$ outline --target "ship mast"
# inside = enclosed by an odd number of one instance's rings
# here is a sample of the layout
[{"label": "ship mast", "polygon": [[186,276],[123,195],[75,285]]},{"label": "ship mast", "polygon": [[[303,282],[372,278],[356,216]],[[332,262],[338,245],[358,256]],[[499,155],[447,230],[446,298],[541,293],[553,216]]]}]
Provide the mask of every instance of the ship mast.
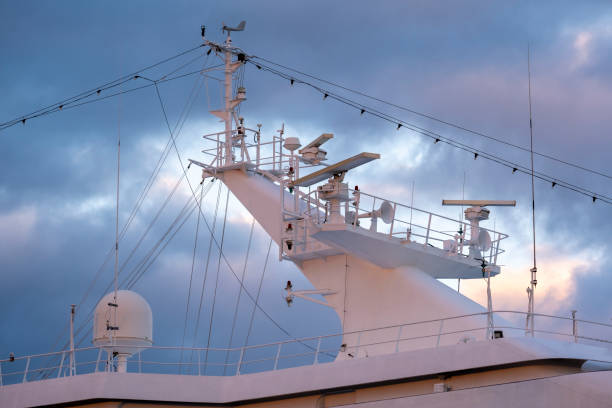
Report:
[{"label": "ship mast", "polygon": [[232,91],[233,73],[244,64],[239,55],[238,61],[232,63],[232,56],[235,50],[232,45],[231,36],[231,31],[243,31],[247,22],[243,21],[236,27],[230,27],[223,24],[223,31],[227,32],[227,36],[223,46],[212,42],[205,39],[205,27],[202,25],[202,37],[204,38],[205,44],[209,46],[217,52],[222,52],[224,61],[224,106],[223,110],[210,111],[212,114],[220,118],[224,123],[224,128],[225,144],[223,153],[226,157],[218,163],[224,166],[228,166],[234,163],[233,153],[232,148],[233,144],[232,131],[232,119],[234,115],[234,108],[243,101],[245,100],[245,89],[239,88],[235,99],[232,99]]},{"label": "ship mast", "polygon": [[227,37],[225,43],[226,47],[224,51],[225,68],[224,95],[224,118],[223,118],[225,126],[225,166],[233,164],[232,153],[232,117],[231,113],[232,109],[231,105],[232,89],[232,76],[233,72],[232,67],[232,54],[230,50],[231,42],[230,29],[227,32]]}]

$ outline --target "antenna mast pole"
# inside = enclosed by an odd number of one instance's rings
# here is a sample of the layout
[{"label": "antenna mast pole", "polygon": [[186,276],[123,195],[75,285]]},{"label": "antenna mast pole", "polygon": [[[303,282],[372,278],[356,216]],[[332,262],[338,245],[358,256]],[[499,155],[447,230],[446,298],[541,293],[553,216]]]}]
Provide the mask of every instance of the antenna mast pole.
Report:
[{"label": "antenna mast pole", "polygon": [[72,303],[71,307],[70,324],[70,370],[69,375],[71,376],[76,375],[76,367],[74,355],[74,325],[75,309],[76,305]]},{"label": "antenna mast pole", "polygon": [[228,29],[225,43],[226,47],[224,51],[225,65],[225,79],[224,83],[225,87],[225,93],[224,97],[225,107],[224,117],[225,129],[225,165],[229,165],[233,163],[232,152],[232,134],[231,136],[232,127],[231,120],[232,122],[231,112],[232,108],[231,104],[232,94],[232,76],[233,72],[232,65],[232,54],[230,50],[231,42],[230,32]]},{"label": "antenna mast pole", "polygon": [[[119,210],[120,188],[120,130],[121,108],[121,99],[119,100],[118,121],[118,136],[117,141],[118,145],[117,154],[117,165],[116,200],[115,234],[115,248],[114,271],[114,277],[113,281],[114,289],[113,302],[107,305],[113,308],[113,321],[110,332],[111,343],[114,344],[115,337],[113,332],[118,328],[117,319],[117,311],[118,303],[117,299],[118,285],[118,251],[119,229]],[[110,353],[109,358],[110,360]]]},{"label": "antenna mast pole", "polygon": [[532,224],[533,246],[533,266],[530,270],[531,276],[529,295],[528,315],[530,322],[530,328],[531,336],[534,337],[534,305],[535,301],[534,296],[537,283],[536,274],[537,274],[536,253],[536,241],[535,218],[535,200],[534,177],[534,165],[533,142],[533,131],[532,110],[530,70],[530,48],[528,43],[528,85],[529,107],[530,148],[531,162],[531,178],[532,212]]}]

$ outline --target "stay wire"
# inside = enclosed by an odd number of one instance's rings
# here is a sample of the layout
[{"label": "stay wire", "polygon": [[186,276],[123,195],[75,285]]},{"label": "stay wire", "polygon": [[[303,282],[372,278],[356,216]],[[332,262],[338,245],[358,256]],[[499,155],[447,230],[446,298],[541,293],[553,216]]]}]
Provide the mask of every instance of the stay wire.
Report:
[{"label": "stay wire", "polygon": [[[155,167],[137,200],[137,201],[129,217],[120,234],[122,239],[145,199],[168,156],[173,138],[169,139],[157,162]],[[157,219],[172,197],[185,174],[183,174],[174,187],[156,214],[152,222],[150,222],[145,232],[141,237],[137,244],[121,267],[120,272],[122,272],[138,248]],[[174,131],[177,132],[177,139],[180,134],[183,126],[191,110],[195,98],[191,98],[186,104],[175,127]],[[193,95],[199,81],[195,81],[190,97]],[[109,260],[111,253],[109,251]]]},{"label": "stay wire", "polygon": [[[152,265],[157,258],[182,227],[192,213],[195,209],[194,206],[189,207],[193,201],[193,197],[190,196],[185,204],[179,213],[156,244],[155,244],[138,264],[138,265],[133,268],[128,277],[124,279],[120,285],[120,287],[126,287],[130,289],[133,287]],[[93,317],[93,309],[90,313],[89,322]],[[205,191],[204,194],[205,196],[208,191]],[[179,228],[175,228],[178,224]],[[166,240],[169,235],[171,237]],[[82,328],[87,322],[81,326]]]},{"label": "stay wire", "polygon": [[50,109],[59,109],[60,105],[65,105],[76,100],[81,100],[85,97],[90,96],[94,94],[98,94],[103,90],[120,85],[121,83],[126,82],[138,74],[149,70],[170,61],[192,52],[203,47],[204,43],[184,51],[143,68],[114,80],[90,89],[52,104],[16,118],[0,124],[0,130],[9,127],[5,125],[12,123],[10,126],[28,119],[39,116],[37,114]]},{"label": "stay wire", "polygon": [[[219,250],[220,256],[227,265],[229,270],[242,287],[246,295],[254,302],[254,298],[246,288],[243,283],[233,269],[227,258],[223,252],[221,247],[213,235],[212,238],[216,246]],[[296,339],[285,329],[267,312],[258,304],[257,308],[280,330],[290,338]],[[169,131],[172,138],[172,134],[162,99],[158,89],[157,84],[155,84],[159,101],[162,108],[163,116],[166,122]],[[196,194],[188,178],[186,177],[188,185],[193,197],[197,200]],[[184,172],[186,171],[180,158],[180,153],[179,153],[175,143],[173,144],[179,158],[180,165]],[[203,218],[205,225],[210,232],[210,227],[205,218]],[[313,348],[305,344],[306,347]]]},{"label": "stay wire", "polygon": [[[152,228],[156,223],[170,201],[173,197],[183,180],[185,176],[181,175],[173,187],[170,193],[159,208],[152,220],[149,223],[140,237],[136,244],[132,249],[129,255],[123,263],[120,270],[120,273],[124,271],[131,259],[136,253]],[[125,285],[126,280],[128,280],[132,277],[129,274],[128,277],[122,282],[122,286]]]},{"label": "stay wire", "polygon": [[[65,106],[61,109],[57,108],[53,110],[44,112],[31,116],[29,119],[35,118],[58,112],[67,110],[85,105],[102,101],[110,98],[155,86],[151,83],[144,85],[118,92],[98,98]],[[157,81],[158,84],[172,81],[188,77],[197,74],[202,74],[202,70],[196,70],[188,73]],[[0,131],[14,125],[20,121],[13,123],[9,123],[4,125],[0,125]],[[218,68],[218,66],[213,66],[208,69],[212,69]],[[130,79],[124,82],[132,80]]]},{"label": "stay wire", "polygon": [[[226,352],[224,368],[223,375],[226,375],[227,364],[229,357],[229,350],[231,347],[234,335],[239,309],[240,301],[242,293],[242,287],[240,287],[235,306],[233,319],[231,331],[228,343],[228,349]],[[241,279],[242,282],[244,282],[250,253],[251,246],[255,223],[255,219],[253,218],[251,225],[247,248]]]},{"label": "stay wire", "polygon": [[[423,113],[367,94],[358,90],[352,89],[334,82],[326,80],[298,70],[272,61],[258,56],[251,56],[248,58],[253,58],[261,60],[282,68],[310,78],[320,82],[328,84],[346,91],[387,105],[434,121],[493,141],[530,153],[530,149],[484,133],[473,130],[461,125],[438,118],[432,115]],[[569,166],[607,178],[612,180],[612,176],[599,171],[587,168],[550,155],[533,151],[533,154]],[[296,81],[298,79],[292,78]]]},{"label": "stay wire", "polygon": [[[254,302],[254,298],[250,293],[244,286],[244,282],[241,282],[239,278],[231,266],[228,260],[221,250],[220,252],[222,257],[228,268],[232,274],[238,281],[242,287],[248,297]],[[276,327],[290,338],[295,339],[292,335],[277,322],[273,319],[271,315],[267,312],[258,304],[257,307]],[[197,199],[195,192],[188,178],[186,178],[189,187],[193,196]],[[219,244],[213,235],[212,239],[217,247],[220,248]],[[205,218],[203,218],[205,225],[210,232],[210,227]],[[158,91],[158,97],[163,108],[163,100],[162,102],[161,96]],[[164,113],[164,117],[168,125],[168,120],[165,114],[165,110],[166,109],[162,109]],[[175,144],[174,145],[178,156],[180,159],[180,154],[179,154]],[[184,172],[185,172],[182,161],[179,160]]]},{"label": "stay wire", "polygon": [[[220,253],[220,256],[228,266],[229,269],[236,279],[237,279],[247,295],[253,302],[254,300],[252,296],[244,286],[244,284],[239,278],[231,266],[224,253],[223,252],[221,247],[213,236],[212,238],[219,249]],[[279,324],[260,306],[257,307],[265,314],[267,318],[271,320],[273,324],[289,337],[293,338],[288,331]],[[164,118],[168,127],[168,130],[171,132],[168,120],[162,99],[156,83],[157,95],[161,105]],[[179,158],[179,162],[184,172],[186,171],[180,158],[180,153],[179,153],[175,143],[173,143],[175,149]],[[190,189],[194,198],[198,199],[197,198],[189,180],[186,178]],[[204,221],[210,232],[210,228],[204,217]]]},{"label": "stay wire", "polygon": [[[248,297],[253,301],[254,301],[252,296],[244,286],[244,284],[239,278],[231,266],[224,253],[223,252],[221,247],[213,236],[212,238],[214,241],[216,246],[219,248],[221,257],[228,266],[228,268],[243,288]],[[289,337],[293,338],[288,331],[279,324],[260,306],[257,307],[265,314],[267,318],[271,320],[273,324]],[[157,95],[161,105],[164,118],[168,127],[168,130],[171,132],[167,116],[165,110],[162,98],[158,90],[157,83],[156,85]],[[180,158],[180,153],[179,153],[175,143],[174,144],[175,149],[179,158],[179,162],[184,173],[186,171]],[[197,198],[189,180],[186,178],[190,189],[194,198],[198,199]],[[208,230],[210,231],[210,227],[204,217],[204,222],[206,225]]]},{"label": "stay wire", "polygon": [[[119,240],[121,241],[139,210],[142,203],[148,194],[153,182],[162,166],[169,152],[166,148],[170,145],[168,144],[159,158],[155,167],[139,196],[127,220],[123,226],[119,235]],[[78,303],[77,308],[80,308],[82,304],[86,301],[106,266],[111,259],[115,249],[115,244],[113,244],[109,250],[102,264],[98,269],[92,281],[89,285]],[[66,324],[51,348],[54,350],[58,343],[64,335],[68,324]],[[184,119],[179,129],[179,133],[184,123]],[[90,313],[93,313],[95,306],[91,309]],[[65,343],[63,349],[65,349],[68,343]],[[106,289],[105,293],[109,290],[110,286]],[[180,125],[177,122],[177,127]],[[123,269],[124,264],[121,269]]]},{"label": "stay wire", "polygon": [[185,341],[189,310],[193,278],[195,268],[196,260],[197,247],[201,215],[202,195],[203,189],[200,189],[200,200],[197,204],[199,208],[197,219],[194,239],[194,243],[192,259],[191,271],[189,280],[187,302],[186,300],[186,305],[184,321],[184,326],[181,347],[179,369],[179,374],[182,370],[183,352]]},{"label": "stay wire", "polygon": [[[217,222],[218,211],[220,202],[221,195],[221,191],[222,183],[218,183],[219,185],[213,220],[212,230],[208,232],[210,232],[211,239],[209,241],[203,280],[202,284],[202,288],[200,294],[199,304],[195,325],[192,345],[192,349],[196,347],[199,328],[204,297],[210,262],[210,256],[211,258],[213,239]],[[190,358],[190,362],[194,361],[193,360],[193,349]]]},{"label": "stay wire", "polygon": [[271,237],[270,239],[266,256],[262,273],[260,280],[256,297],[254,301],[253,308],[251,314],[250,322],[244,344],[244,347],[247,347],[250,337],[252,330],[254,320],[255,312],[256,311],[260,296],[264,279],[268,264],[269,257],[273,241]]},{"label": "stay wire", "polygon": [[[375,109],[346,98],[307,82],[295,79],[294,80],[311,87],[324,95],[324,99],[331,98],[361,111],[362,114],[366,112],[374,116],[394,124],[399,128],[404,127],[424,136],[434,139],[434,143],[442,142],[470,153],[474,154],[475,158],[481,157],[505,166],[512,169],[514,172],[518,171],[524,174],[530,175],[531,171],[526,167],[481,150],[462,143],[434,132],[412,124],[385,113],[380,112]],[[608,204],[612,204],[612,198],[600,193],[597,193],[552,176],[539,172],[535,172],[535,177],[539,179],[553,184],[553,186],[559,186],[594,199],[593,202],[597,199]],[[287,79],[290,78],[285,74],[265,66],[259,68]],[[253,64],[255,62],[247,61]]]},{"label": "stay wire", "polygon": [[[149,251],[144,257],[132,270],[125,279],[121,282],[120,287],[125,287],[129,288],[133,287],[136,283],[148,269],[152,265],[151,258],[156,259],[186,221],[185,215],[193,213],[194,209],[189,210],[189,204],[193,201],[193,197],[191,195],[186,203],[162,236],[154,246]],[[167,236],[171,233],[173,228],[180,223],[179,229],[176,229],[169,240],[164,245],[161,250],[157,251],[159,247]],[[93,308],[88,315],[90,315],[89,320],[91,320],[93,313]],[[208,189],[202,194],[207,195]],[[82,327],[88,322],[86,322],[80,327]],[[105,292],[107,292],[109,287],[108,286]]]},{"label": "stay wire", "polygon": [[[120,240],[123,238],[145,199],[168,155],[171,139],[170,138],[157,161],[156,165],[139,196],[130,214],[119,235]],[[175,126],[174,130],[177,139],[179,137],[186,120],[190,113],[195,101],[201,90],[204,78],[201,75],[194,83],[186,104],[183,109]],[[104,269],[112,257],[116,245],[113,245],[109,250],[102,265],[99,267],[92,281],[83,295],[77,306],[79,309],[88,297]],[[55,349],[57,344],[64,335],[67,325],[67,323],[64,328],[54,343],[51,349]],[[205,70],[208,62],[208,56],[203,64]],[[95,306],[93,307],[88,315],[92,314]],[[63,348],[67,348],[67,342]],[[124,263],[120,272],[126,264]]]},{"label": "stay wire", "polygon": [[166,240],[161,248],[153,257],[137,278],[130,287],[131,290],[136,284],[155,262],[161,253],[165,250],[168,245],[185,224],[191,215],[198,208],[197,201],[191,206],[191,208],[184,217],[179,226],[175,229],[170,238]]},{"label": "stay wire", "polygon": [[[218,212],[221,195],[221,191],[222,183],[219,183],[217,197],[213,219],[212,231],[209,231],[211,238],[209,241],[203,280],[202,284],[202,288],[200,294],[199,305],[196,319],[192,344],[192,349],[196,347],[203,303],[204,297],[210,262],[210,256],[211,258],[213,239],[214,233],[216,228]],[[193,349],[190,358],[190,362],[194,361],[193,360]]]},{"label": "stay wire", "polygon": [[214,319],[214,315],[216,303],[216,298],[221,265],[221,258],[223,251],[224,241],[226,229],[227,213],[229,201],[229,188],[227,188],[227,192],[225,202],[225,210],[223,223],[221,236],[221,240],[219,248],[219,253],[215,284],[213,295],[213,300],[211,310],[211,317],[210,317],[208,334],[204,366],[204,374],[206,374],[209,350],[211,338]]},{"label": "stay wire", "polygon": [[[131,289],[143,275],[153,263],[155,260],[171,240],[167,240],[163,245],[161,250],[157,250],[158,246],[162,244],[164,239],[171,231],[174,226],[179,222],[181,222],[181,227],[188,218],[188,215],[192,213],[198,206],[198,202],[196,198],[194,201],[193,197],[190,197],[182,211],[177,218],[151,251],[150,250],[151,255],[145,260],[149,263],[145,267],[141,267],[141,269],[138,273],[138,276],[134,277],[130,283],[128,284],[128,288]],[[176,228],[171,238],[179,231]],[[184,221],[180,221],[182,216]],[[150,261],[150,258],[153,258],[153,261]]]}]

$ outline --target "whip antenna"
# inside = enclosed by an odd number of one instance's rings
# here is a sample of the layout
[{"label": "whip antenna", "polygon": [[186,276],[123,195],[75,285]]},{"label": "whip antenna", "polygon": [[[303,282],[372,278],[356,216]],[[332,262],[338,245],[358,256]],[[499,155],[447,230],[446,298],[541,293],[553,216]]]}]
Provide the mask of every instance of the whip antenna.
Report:
[{"label": "whip antenna", "polygon": [[531,93],[531,89],[530,54],[530,47],[528,43],[528,51],[527,55],[528,59],[528,86],[529,108],[530,149],[531,163],[531,187],[532,209],[532,225],[533,247],[533,266],[530,270],[531,276],[530,286],[527,290],[529,302],[528,305],[528,325],[530,328],[531,336],[534,337],[534,294],[537,283],[536,274],[537,274],[536,253],[536,241],[535,218],[535,200],[534,177],[534,161],[533,138],[532,102]]}]

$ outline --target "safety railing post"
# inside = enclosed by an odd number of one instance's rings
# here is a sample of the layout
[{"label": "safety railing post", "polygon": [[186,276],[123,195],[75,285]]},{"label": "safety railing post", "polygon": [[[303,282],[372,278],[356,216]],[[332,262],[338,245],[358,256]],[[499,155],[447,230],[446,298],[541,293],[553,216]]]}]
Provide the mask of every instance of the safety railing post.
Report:
[{"label": "safety railing post", "polygon": [[572,314],[572,330],[574,338],[574,342],[577,343],[578,341],[578,330],[576,316],[577,311],[576,310],[572,310],[571,314]]},{"label": "safety railing post", "polygon": [[142,350],[138,352],[138,372],[141,373],[142,371],[142,357],[141,359]]},{"label": "safety railing post", "polygon": [[96,364],[94,372],[98,372],[100,359],[101,357],[102,350],[103,349],[99,348],[97,357],[96,362]]},{"label": "safety railing post", "polygon": [[199,349],[197,350],[198,364],[198,376],[201,376],[201,350]]},{"label": "safety railing post", "polygon": [[398,330],[398,334],[396,342],[396,346],[395,351],[396,353],[399,352],[399,346],[401,338],[402,330],[403,330],[403,326],[400,326]]},{"label": "safety railing post", "polygon": [[240,353],[239,360],[237,366],[236,375],[240,375],[240,371],[245,349],[246,348],[242,347]]},{"label": "safety railing post", "polygon": [[284,343],[279,343],[277,350],[277,352],[275,357],[273,370],[276,370],[278,366],[278,363],[281,351],[282,345]]},{"label": "safety railing post", "polygon": [[355,357],[358,357],[359,353],[359,351],[361,343],[361,338],[362,332],[359,332],[358,335],[357,344],[355,353]]},{"label": "safety railing post", "polygon": [[392,238],[393,236],[393,230],[395,218],[397,203],[394,203],[393,206],[393,217],[391,221],[390,227],[389,238]]},{"label": "safety railing post", "polygon": [[66,351],[62,352],[62,355],[60,363],[58,370],[58,374],[57,377],[59,378],[61,375],[63,367],[63,365],[65,357],[65,352]]},{"label": "safety railing post", "polygon": [[28,356],[26,362],[26,366],[24,372],[23,381],[21,382],[27,382],[27,376],[29,368],[31,358],[32,357]]},{"label": "safety railing post", "polygon": [[497,264],[497,258],[499,251],[499,247],[501,239],[501,236],[498,232],[497,235],[497,240],[495,248],[495,253],[494,257],[493,264]]},{"label": "safety railing post", "polygon": [[430,234],[430,230],[432,215],[430,212],[429,215],[427,229],[426,233],[425,246],[429,245],[428,244],[429,236]]},{"label": "safety railing post", "polygon": [[3,386],[3,379],[2,368],[2,364],[0,361],[0,387]]},{"label": "safety railing post", "polygon": [[315,358],[314,363],[315,365],[319,363],[318,356],[319,356],[321,341],[321,337],[318,338],[317,346],[315,354]]},{"label": "safety railing post", "polygon": [[440,322],[439,330],[437,338],[436,347],[439,347],[440,341],[440,340],[442,333],[444,321],[444,319],[443,318]]}]

